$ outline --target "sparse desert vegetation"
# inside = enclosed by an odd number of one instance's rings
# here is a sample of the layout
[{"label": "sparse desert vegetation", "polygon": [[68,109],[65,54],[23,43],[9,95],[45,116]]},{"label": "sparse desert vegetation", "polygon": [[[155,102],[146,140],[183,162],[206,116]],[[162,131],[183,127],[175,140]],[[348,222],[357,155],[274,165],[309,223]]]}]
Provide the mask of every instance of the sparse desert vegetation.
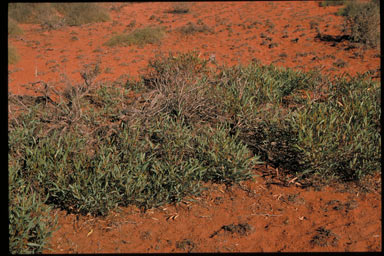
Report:
[{"label": "sparse desert vegetation", "polygon": [[15,64],[19,59],[19,55],[17,54],[17,50],[11,45],[9,43],[8,48],[8,64]]},{"label": "sparse desert vegetation", "polygon": [[[327,0],[322,2],[250,3],[53,3],[8,3],[8,149],[9,249],[10,253],[85,252],[170,252],[257,251],[380,250],[380,210],[381,138],[381,97],[380,68],[377,64],[380,32],[378,1],[363,2]],[[291,24],[279,24],[280,17],[293,18]],[[80,249],[79,243],[87,243],[94,249]],[[332,15],[332,24],[325,24],[326,15]],[[251,9],[260,11],[256,21]],[[343,71],[358,69],[353,75]],[[332,193],[328,187],[341,190]],[[295,242],[300,241],[300,249],[296,248]],[[290,232],[302,228],[305,232]],[[319,16],[311,8],[322,12]],[[277,12],[278,8],[290,11]],[[357,242],[364,237],[364,244]]]},{"label": "sparse desert vegetation", "polygon": [[83,24],[108,21],[110,19],[107,11],[96,3],[10,3],[8,6],[8,16],[20,23],[33,23],[47,25],[53,28],[59,24],[63,24],[71,26],[78,26]]},{"label": "sparse desert vegetation", "polygon": [[[321,91],[319,86],[326,78],[319,78],[318,74],[300,73],[271,66],[253,65],[231,69],[224,68],[216,75],[205,68],[207,62],[198,58],[196,54],[187,54],[154,60],[148,68],[150,72],[134,86],[145,98],[126,104],[126,96],[131,89],[120,90],[105,84],[96,85],[91,82],[98,73],[98,67],[83,73],[84,83],[63,92],[59,97],[64,100],[54,104],[46,97],[36,98],[10,97],[10,101],[26,107],[27,112],[11,120],[9,138],[12,184],[17,181],[27,187],[24,194],[28,198],[36,198],[37,202],[62,208],[70,212],[98,215],[105,215],[116,206],[125,206],[132,204],[148,209],[165,203],[180,202],[186,195],[199,193],[203,181],[226,183],[238,182],[253,177],[249,171],[252,166],[262,161],[284,170],[294,172],[295,176],[308,179],[314,174],[326,180],[333,178],[348,180],[356,180],[369,173],[380,169],[380,90],[377,84],[358,78],[340,78],[328,82],[327,91]],[[302,90],[317,91],[314,98],[302,94]],[[14,206],[20,202],[11,195],[11,208],[19,214]],[[13,196],[20,186],[12,185],[10,192]],[[31,205],[21,211],[32,211]],[[14,248],[23,248],[15,242]],[[319,97],[325,93],[326,100]]]},{"label": "sparse desert vegetation", "polygon": [[150,26],[143,28],[137,29],[132,32],[128,34],[119,34],[114,36],[107,41],[104,45],[112,47],[117,46],[129,46],[135,44],[133,45],[143,46],[146,44],[153,44],[160,43],[162,38],[164,37],[166,32],[165,31],[163,27],[156,27]]}]

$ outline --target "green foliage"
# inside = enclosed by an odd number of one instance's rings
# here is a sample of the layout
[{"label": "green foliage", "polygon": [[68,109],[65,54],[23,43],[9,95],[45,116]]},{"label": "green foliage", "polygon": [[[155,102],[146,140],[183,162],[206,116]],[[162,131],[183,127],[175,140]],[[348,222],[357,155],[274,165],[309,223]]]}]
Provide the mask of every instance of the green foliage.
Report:
[{"label": "green foliage", "polygon": [[313,104],[312,100],[307,102],[306,107],[292,113],[291,119],[292,124],[298,132],[299,141],[296,146],[305,153],[308,160],[311,164],[310,169],[306,171],[320,174],[325,177],[335,177],[345,180],[358,180],[363,176],[369,173],[380,170],[381,166],[380,162],[381,154],[381,138],[380,133],[381,129],[380,118],[381,113],[380,100],[380,86],[370,81],[365,81],[361,78],[351,78],[348,80],[345,78],[340,78],[329,84],[329,96],[327,101]]},{"label": "green foliage", "polygon": [[143,28],[137,29],[132,32],[128,34],[121,34],[113,36],[113,37],[106,42],[105,41],[104,45],[112,47],[117,46],[129,46],[135,44],[133,45],[143,46],[146,44],[156,44],[160,43],[162,39],[165,35],[165,32],[163,27],[158,27],[151,26]]},{"label": "green foliage", "polygon": [[[255,64],[230,68],[216,66],[215,70],[207,68],[207,60],[200,59],[197,52],[160,57],[150,61],[147,72],[139,81],[127,81],[123,87],[94,82],[100,71],[99,62],[88,66],[80,73],[85,82],[57,93],[60,101],[54,104],[48,100],[49,85],[40,97],[32,97],[9,95],[9,110],[14,114],[9,117],[9,151],[10,251],[15,252],[40,252],[55,223],[48,218],[49,207],[57,207],[75,213],[83,214],[104,215],[117,206],[136,205],[144,209],[181,201],[191,195],[199,195],[204,188],[204,181],[230,184],[251,178],[253,165],[266,162],[299,177],[311,178],[313,174],[326,178],[337,178],[341,180],[356,180],[381,169],[381,111],[380,84],[367,79],[365,75],[354,77],[336,77],[331,80],[315,72],[305,73],[293,70]],[[136,99],[128,98],[133,90],[142,96]],[[12,110],[25,107],[18,115]]]},{"label": "green foliage", "polygon": [[[123,95],[129,93],[130,89],[123,89],[93,83],[94,79],[98,72],[98,64],[87,68],[82,74],[85,83],[68,89],[59,96],[64,100],[58,104],[37,103],[20,97],[11,97],[11,102],[22,100],[24,105],[36,104],[27,115],[22,114],[9,122],[13,140],[9,141],[10,155],[15,159],[27,159],[17,166],[19,172],[21,167],[26,180],[40,188],[38,192],[47,199],[46,203],[76,213],[100,215],[106,215],[109,210],[119,205],[135,204],[140,207],[149,208],[163,204],[182,200],[185,196],[200,193],[202,181],[224,182],[228,184],[252,177],[250,169],[258,160],[239,139],[237,135],[231,135],[225,125],[203,127],[197,123],[183,121],[183,114],[175,118],[172,112],[166,111],[159,112],[148,119],[145,111],[137,113],[136,108],[146,103],[136,102],[128,105]],[[194,59],[186,55],[178,60]],[[143,92],[149,88],[142,87]]]},{"label": "green foliage", "polygon": [[[223,128],[214,133],[213,130],[198,129],[193,127],[189,128],[179,121],[174,121],[168,116],[160,115],[149,122],[132,125],[122,125],[110,135],[106,134],[99,130],[93,134],[93,138],[78,133],[53,130],[48,138],[42,132],[42,123],[34,121],[42,118],[35,115],[33,119],[25,120],[25,127],[31,127],[31,134],[23,135],[24,139],[30,139],[22,144],[26,145],[25,152],[20,152],[26,160],[23,164],[23,169],[18,168],[17,171],[23,171],[25,179],[41,188],[41,193],[48,198],[48,203],[69,211],[85,214],[104,215],[111,209],[117,205],[123,205],[134,204],[140,207],[149,208],[158,206],[165,203],[180,201],[187,195],[200,193],[200,182],[209,180],[228,183],[235,182],[253,177],[249,170],[256,161],[256,157],[251,156],[247,147],[233,137],[228,137],[228,132]],[[15,146],[21,141],[16,137],[10,145],[14,154]],[[94,150],[90,151],[90,142]]]},{"label": "green foliage", "polygon": [[51,207],[46,205],[46,199],[39,191],[40,189],[37,183],[27,177],[34,174],[32,170],[25,170],[26,161],[32,161],[18,156],[24,155],[31,149],[31,145],[35,143],[32,136],[35,126],[30,114],[23,114],[22,118],[28,120],[29,127],[24,123],[19,127],[9,134],[9,153],[8,157],[9,161],[8,175],[9,193],[8,201],[9,221],[9,250],[12,254],[41,253],[56,223],[56,219],[52,219],[49,215]]},{"label": "green foliage", "polygon": [[376,47],[379,45],[380,37],[380,6],[378,1],[363,2],[353,1],[349,1],[347,5],[339,14],[345,17],[344,28],[346,32],[350,35],[352,40],[355,42],[361,43],[370,47]]},{"label": "green foliage", "polygon": [[303,73],[289,69],[278,68],[273,66],[262,66],[257,64],[253,64],[246,67],[241,67],[222,69],[216,78],[218,84],[220,89],[222,101],[224,105],[224,109],[232,126],[232,131],[239,132],[239,138],[252,150],[254,154],[260,155],[262,160],[276,167],[280,167],[287,170],[296,171],[305,168],[305,162],[301,159],[302,153],[294,147],[297,140],[297,135],[289,123],[285,120],[289,111],[288,105],[293,105],[293,108],[301,106],[304,100],[296,95],[303,89],[317,91],[315,89],[319,82],[315,74]]}]

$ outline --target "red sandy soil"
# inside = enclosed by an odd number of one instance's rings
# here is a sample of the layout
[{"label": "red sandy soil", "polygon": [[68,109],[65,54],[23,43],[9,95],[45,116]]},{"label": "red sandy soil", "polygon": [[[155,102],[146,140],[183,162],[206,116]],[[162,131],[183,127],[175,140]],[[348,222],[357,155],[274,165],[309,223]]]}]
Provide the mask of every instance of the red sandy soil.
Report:
[{"label": "red sandy soil", "polygon": [[[102,73],[98,78],[107,81],[113,81],[127,76],[136,77],[144,70],[149,60],[159,53],[199,51],[202,57],[207,59],[214,53],[217,63],[229,65],[248,64],[256,59],[265,64],[272,64],[307,71],[313,69],[332,75],[347,73],[353,75],[371,70],[375,79],[380,78],[380,49],[350,48],[351,42],[328,42],[319,40],[314,25],[316,21],[321,33],[335,37],[341,35],[343,18],[333,14],[341,7],[319,7],[317,2],[302,1],[263,2],[188,2],[189,13],[183,14],[166,13],[177,3],[103,3],[110,11],[112,21],[75,27],[63,27],[56,30],[46,31],[39,25],[20,24],[25,34],[9,40],[20,56],[20,62],[8,66],[9,76],[8,90],[15,94],[36,94],[35,89],[40,85],[33,82],[43,81],[58,87],[82,82],[80,72],[85,65],[100,62]],[[268,252],[339,251],[382,251],[381,214],[381,174],[369,178],[365,183],[369,191],[364,191],[349,184],[324,187],[301,188],[292,182],[288,187],[270,183],[276,171],[259,167],[255,172],[261,174],[262,170],[270,175],[227,188],[223,185],[211,185],[205,194],[194,201],[160,207],[143,212],[134,207],[119,208],[106,217],[76,216],[56,209],[53,214],[58,216],[58,230],[54,232],[50,244],[44,253],[116,253],[145,252]],[[147,45],[141,48],[136,46],[111,48],[102,45],[115,33],[128,32],[151,24],[166,26],[168,33],[159,45]],[[212,28],[213,34],[198,33],[194,35],[183,36],[176,30],[189,22],[203,23]],[[133,28],[128,25],[133,21],[137,22]]]}]

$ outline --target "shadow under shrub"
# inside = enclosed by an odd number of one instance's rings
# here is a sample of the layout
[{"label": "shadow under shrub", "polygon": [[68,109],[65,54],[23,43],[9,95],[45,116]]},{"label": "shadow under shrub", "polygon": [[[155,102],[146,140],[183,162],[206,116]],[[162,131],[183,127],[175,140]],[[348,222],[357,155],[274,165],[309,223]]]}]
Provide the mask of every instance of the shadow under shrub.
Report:
[{"label": "shadow under shrub", "polygon": [[301,96],[301,90],[310,90],[318,93],[320,86],[323,81],[318,75],[309,73],[303,73],[289,69],[278,68],[273,66],[262,66],[257,64],[253,64],[246,67],[225,68],[214,78],[218,86],[218,92],[222,100],[224,112],[231,127],[231,133],[239,132],[239,139],[251,149],[253,153],[260,156],[262,160],[271,165],[280,169],[296,173],[306,169],[307,163],[304,157],[303,152],[295,147],[298,140],[296,131],[291,127],[290,123],[287,119],[288,115],[292,110],[303,106],[305,101]]}]

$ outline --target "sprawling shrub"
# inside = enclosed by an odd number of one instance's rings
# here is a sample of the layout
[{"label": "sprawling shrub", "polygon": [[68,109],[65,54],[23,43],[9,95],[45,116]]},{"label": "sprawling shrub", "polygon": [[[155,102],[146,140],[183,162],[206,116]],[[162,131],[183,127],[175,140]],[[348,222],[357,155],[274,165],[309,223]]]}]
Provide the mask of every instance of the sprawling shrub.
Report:
[{"label": "sprawling shrub", "polygon": [[356,1],[349,1],[344,10],[343,8],[342,14],[345,18],[344,28],[346,32],[350,35],[352,40],[366,45],[371,47],[375,47],[379,45],[380,41],[380,8],[379,1],[362,2]]},{"label": "sprawling shrub", "polygon": [[252,177],[252,166],[266,162],[298,177],[312,178],[314,173],[324,178],[336,178],[342,180],[359,180],[365,175],[381,170],[381,112],[380,83],[369,80],[366,76],[326,78],[314,72],[307,73],[257,64],[229,68],[217,66],[212,70],[207,67],[207,61],[200,59],[196,52],[175,56],[161,57],[150,62],[147,72],[139,81],[129,81],[122,87],[96,82],[95,78],[99,72],[98,64],[88,66],[81,74],[84,82],[56,93],[57,103],[49,97],[50,85],[45,85],[41,96],[18,96],[9,94],[9,180],[10,248],[12,252],[40,252],[55,223],[48,217],[50,206],[81,214],[105,215],[116,206],[136,205],[144,209],[181,201],[190,195],[198,195],[203,189],[203,182],[215,182],[229,185]]},{"label": "sprawling shrub", "polygon": [[147,73],[142,77],[145,87],[149,90],[147,102],[141,113],[146,115],[150,118],[160,112],[167,113],[188,123],[210,122],[214,122],[223,118],[222,113],[221,101],[217,94],[217,88],[211,84],[208,76],[209,72],[207,65],[207,61],[200,59],[196,53],[188,53],[175,56],[171,54],[168,56],[161,56],[149,62]]}]

